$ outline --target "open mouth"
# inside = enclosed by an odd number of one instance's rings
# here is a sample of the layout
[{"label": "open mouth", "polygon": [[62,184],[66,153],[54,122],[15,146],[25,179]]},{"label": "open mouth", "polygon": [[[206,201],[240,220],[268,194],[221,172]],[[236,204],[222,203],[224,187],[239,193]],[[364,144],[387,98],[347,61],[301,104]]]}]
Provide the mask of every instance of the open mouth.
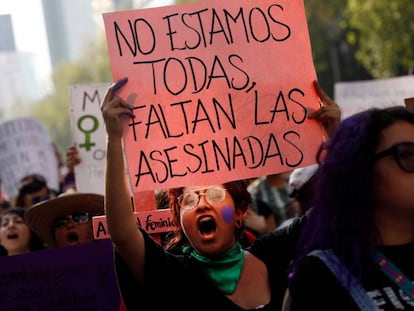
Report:
[{"label": "open mouth", "polygon": [[79,241],[79,237],[77,233],[72,232],[67,235],[67,240],[71,243],[75,243]]},{"label": "open mouth", "polygon": [[7,237],[9,239],[18,239],[18,234],[12,233],[14,234],[8,234]]},{"label": "open mouth", "polygon": [[216,230],[216,222],[214,218],[210,216],[207,216],[199,218],[197,223],[199,231],[202,235],[208,235],[214,233]]}]

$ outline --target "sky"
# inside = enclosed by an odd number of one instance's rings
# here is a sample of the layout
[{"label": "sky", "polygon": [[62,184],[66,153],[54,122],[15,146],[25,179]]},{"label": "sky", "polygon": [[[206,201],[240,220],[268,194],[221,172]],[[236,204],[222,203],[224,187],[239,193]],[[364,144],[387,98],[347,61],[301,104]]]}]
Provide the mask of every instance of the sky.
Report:
[{"label": "sky", "polygon": [[[35,69],[39,74],[39,78],[42,80],[47,80],[51,71],[50,59],[48,50],[48,46],[42,8],[42,0],[0,0],[0,15],[7,14],[11,14],[14,32],[16,47],[19,52],[27,52],[33,54],[35,61]],[[173,4],[174,0],[153,0],[147,7],[155,7],[169,5]]]},{"label": "sky", "polygon": [[43,79],[49,73],[51,69],[45,26],[43,20],[43,16],[41,0],[15,0],[11,1],[0,1],[0,15],[7,14],[12,14],[12,23],[14,31],[14,37],[17,50],[21,52],[27,52],[34,55],[36,72],[40,72],[40,78]]}]

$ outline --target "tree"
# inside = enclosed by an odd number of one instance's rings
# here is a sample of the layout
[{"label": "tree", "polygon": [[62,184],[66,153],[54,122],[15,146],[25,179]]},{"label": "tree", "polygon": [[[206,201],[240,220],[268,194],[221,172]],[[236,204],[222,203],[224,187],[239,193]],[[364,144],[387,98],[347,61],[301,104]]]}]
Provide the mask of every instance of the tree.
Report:
[{"label": "tree", "polygon": [[349,24],[345,13],[346,1],[340,0],[316,0],[314,1],[305,1],[305,5],[310,35],[314,62],[320,84],[329,95],[333,97],[334,86],[336,82],[344,81],[363,80],[371,79],[372,77],[368,71],[361,65],[355,57],[355,53],[359,47],[359,38],[356,34],[353,44],[350,44],[347,39],[349,31]]},{"label": "tree", "polygon": [[72,142],[70,130],[69,97],[69,89],[70,85],[86,83],[91,83],[110,82],[112,79],[107,50],[106,41],[104,37],[97,40],[97,44],[90,47],[79,61],[74,63],[66,62],[60,62],[53,71],[53,80],[55,87],[55,91],[32,106],[31,115],[43,123],[48,130],[53,140],[56,144],[61,152],[65,152],[68,147]]},{"label": "tree", "polygon": [[356,36],[359,36],[359,48],[356,53],[356,57],[371,74],[376,78],[385,78],[413,73],[414,63],[414,7],[410,0],[396,0],[390,1],[368,0],[361,1],[357,0],[348,0],[347,3],[346,11],[350,26],[353,30],[348,33],[348,42],[353,43]]}]

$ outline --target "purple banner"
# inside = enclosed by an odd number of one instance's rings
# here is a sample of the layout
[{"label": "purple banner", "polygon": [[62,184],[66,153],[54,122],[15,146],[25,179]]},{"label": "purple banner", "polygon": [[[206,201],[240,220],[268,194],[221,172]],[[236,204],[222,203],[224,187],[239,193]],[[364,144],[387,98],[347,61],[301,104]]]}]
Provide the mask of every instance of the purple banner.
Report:
[{"label": "purple banner", "polygon": [[116,277],[114,271],[112,242],[108,239],[87,244],[33,252],[28,254],[5,257],[0,257],[0,309],[12,311],[31,311],[40,310],[67,311],[71,310],[84,311],[92,311],[99,310],[116,311],[120,310],[120,294],[116,282]]}]

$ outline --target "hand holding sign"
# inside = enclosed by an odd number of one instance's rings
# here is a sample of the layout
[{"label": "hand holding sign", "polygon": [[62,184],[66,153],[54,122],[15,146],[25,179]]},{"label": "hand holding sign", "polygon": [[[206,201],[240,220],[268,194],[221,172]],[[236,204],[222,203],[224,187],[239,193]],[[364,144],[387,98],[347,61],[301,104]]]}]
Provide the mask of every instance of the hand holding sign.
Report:
[{"label": "hand holding sign", "polygon": [[[150,10],[135,10],[104,14],[108,45],[114,81],[127,76],[129,81],[119,92],[119,97],[106,96],[101,107],[107,130],[107,147],[105,208],[109,233],[118,253],[115,257],[119,283],[129,309],[149,309],[155,306],[149,295],[159,288],[159,279],[174,279],[175,285],[168,290],[169,297],[192,296],[195,301],[203,301],[202,310],[229,309],[229,299],[241,309],[253,309],[259,306],[269,309],[278,309],[273,281],[263,277],[249,278],[266,270],[266,263],[253,256],[245,256],[238,242],[238,231],[251,198],[244,178],[276,173],[313,163],[322,136],[317,123],[307,119],[307,106],[317,106],[318,99],[311,83],[316,77],[313,67],[303,2],[299,0],[270,2],[262,1],[213,0]],[[134,216],[128,182],[123,174],[125,167],[123,145],[135,197],[141,191],[169,188],[169,201],[178,231],[174,238],[190,248],[184,259],[163,251],[148,235],[144,226],[138,227]],[[156,302],[155,308],[193,310],[195,306],[180,299],[164,299]],[[211,263],[216,267],[225,261],[234,263],[232,271],[217,271],[203,265]],[[221,276],[230,274],[236,276],[221,283]],[[147,224],[161,224],[148,215]],[[137,101],[130,100],[138,90],[140,95]],[[127,129],[122,126],[125,119],[130,121]],[[206,282],[206,271],[212,279]],[[138,289],[140,300],[135,297]],[[244,298],[247,291],[252,293]]]},{"label": "hand holding sign", "polygon": [[[134,107],[136,118],[129,123],[129,129],[125,137],[125,148],[133,191],[144,191],[189,184],[196,178],[204,184],[259,176],[286,171],[314,163],[315,154],[322,137],[319,127],[307,118],[307,107],[317,107],[318,99],[311,82],[316,79],[304,11],[298,9],[298,3],[290,1],[272,2],[208,1],[175,6],[163,7],[155,9],[123,11],[103,14],[114,81],[128,76],[128,82],[119,93],[121,97]],[[132,98],[139,91],[139,101]]]},{"label": "hand holding sign", "polygon": [[104,117],[107,133],[109,136],[113,136],[122,137],[123,131],[124,126],[122,120],[122,115],[128,116],[135,119],[135,115],[133,113],[133,107],[120,97],[116,96],[116,92],[128,81],[127,78],[123,78],[116,83],[110,86],[107,91],[103,102],[101,106],[101,110]]}]

